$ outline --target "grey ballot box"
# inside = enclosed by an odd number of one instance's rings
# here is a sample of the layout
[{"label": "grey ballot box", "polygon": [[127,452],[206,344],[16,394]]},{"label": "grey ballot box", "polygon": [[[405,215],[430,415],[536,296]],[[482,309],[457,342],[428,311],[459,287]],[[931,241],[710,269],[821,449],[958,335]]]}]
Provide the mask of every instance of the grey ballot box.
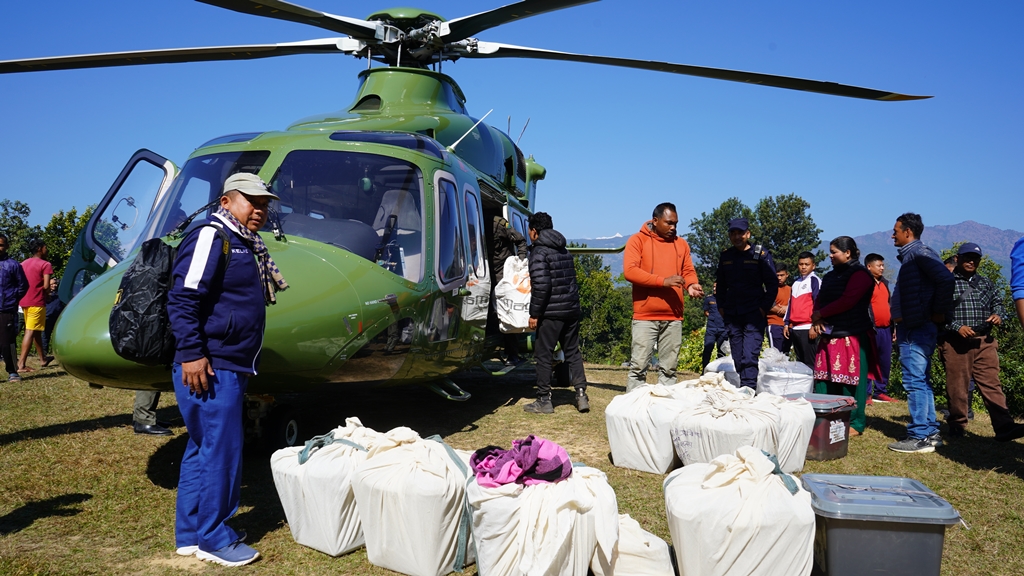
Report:
[{"label": "grey ballot box", "polygon": [[895,576],[940,576],[945,527],[960,523],[960,515],[951,505],[917,480],[895,477],[850,475],[806,474],[802,476],[803,487],[812,494],[812,506],[816,515],[816,533],[814,547],[814,574],[833,576],[859,576],[867,574],[883,574]]}]

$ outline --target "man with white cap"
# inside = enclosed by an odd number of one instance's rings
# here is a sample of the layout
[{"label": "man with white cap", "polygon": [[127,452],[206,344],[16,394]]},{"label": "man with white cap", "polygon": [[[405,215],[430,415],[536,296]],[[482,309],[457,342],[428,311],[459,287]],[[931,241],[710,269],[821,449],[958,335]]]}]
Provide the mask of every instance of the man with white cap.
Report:
[{"label": "man with white cap", "polygon": [[243,543],[245,535],[224,524],[237,510],[240,500],[243,436],[243,399],[249,377],[256,374],[265,325],[265,307],[276,302],[275,292],[288,287],[257,233],[266,222],[270,200],[279,198],[254,174],[236,173],[225,181],[218,211],[182,239],[173,268],[172,285],[168,295],[168,311],[177,345],[172,372],[176,400],[190,435],[181,464],[176,507],[176,552],[227,566],[239,566],[255,561],[260,553]]},{"label": "man with white cap", "polygon": [[1024,424],[1016,423],[1007,408],[1006,400],[999,379],[1000,368],[997,342],[993,334],[993,327],[1001,325],[1006,316],[1001,293],[992,281],[977,273],[983,250],[975,243],[968,242],[961,245],[957,254],[957,264],[954,270],[954,309],[951,317],[939,339],[939,354],[945,366],[947,380],[946,387],[949,401],[948,436],[952,439],[963,437],[968,423],[969,396],[968,383],[973,378],[989,413],[997,441],[1010,441],[1024,436]]}]

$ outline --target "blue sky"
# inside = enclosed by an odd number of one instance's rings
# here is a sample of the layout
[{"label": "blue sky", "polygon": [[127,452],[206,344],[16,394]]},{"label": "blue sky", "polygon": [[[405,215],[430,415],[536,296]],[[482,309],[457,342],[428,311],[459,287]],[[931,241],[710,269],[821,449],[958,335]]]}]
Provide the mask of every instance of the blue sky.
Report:
[{"label": "blue sky", "polygon": [[[516,60],[463,61],[444,65],[467,94],[469,111],[478,118],[493,108],[488,122],[504,130],[510,115],[514,138],[528,118],[532,119],[520,146],[549,169],[537,203],[569,238],[634,233],[659,201],[675,201],[683,224],[734,195],[751,205],[764,196],[795,193],[808,200],[824,239],[887,230],[902,211],[920,211],[927,225],[972,221],[1024,231],[1024,113],[1020,104],[1024,86],[1024,2],[959,2],[661,1],[606,0],[505,25],[477,35],[482,40],[585,53],[667,61],[808,78],[936,97],[925,101],[885,103],[856,100],[673,75],[569,63]],[[181,165],[194,148],[210,138],[229,133],[281,129],[297,118],[347,107],[355,91],[355,75],[367,62],[340,55],[292,56],[246,62],[217,62],[0,75],[0,176],[4,183],[2,197],[26,201],[32,208],[31,223],[45,224],[54,212],[97,202],[135,149],[150,148]],[[109,51],[294,41],[335,35],[325,30],[237,13],[186,0],[155,2],[108,0],[104,2],[17,2],[5,7],[5,33],[0,36],[0,60]],[[410,3],[452,19],[508,3],[426,0]],[[323,11],[363,18],[393,2],[309,0],[304,4]]]}]

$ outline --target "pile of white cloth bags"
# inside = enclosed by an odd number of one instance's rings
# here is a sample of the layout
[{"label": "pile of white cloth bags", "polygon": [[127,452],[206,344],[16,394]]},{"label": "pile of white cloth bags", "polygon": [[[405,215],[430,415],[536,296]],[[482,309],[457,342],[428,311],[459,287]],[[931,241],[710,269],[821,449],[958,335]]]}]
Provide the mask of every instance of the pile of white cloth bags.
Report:
[{"label": "pile of white cloth bags", "polygon": [[532,292],[529,274],[528,259],[513,256],[505,259],[502,279],[495,285],[495,307],[499,321],[499,327],[502,333],[521,333],[531,331],[529,327],[529,310]]},{"label": "pile of white cloth bags", "polygon": [[811,574],[815,533],[815,515],[811,505],[811,496],[796,479],[784,473],[759,449],[747,446],[704,463],[687,465],[669,475],[664,483],[667,516],[680,576],[798,576]]},{"label": "pile of white cloth bags", "polygon": [[297,542],[333,556],[352,551],[365,544],[369,561],[375,565],[414,576],[438,576],[462,569],[474,561],[465,486],[471,475],[468,468],[469,453],[455,450],[436,437],[425,439],[409,428],[400,427],[383,434],[363,427],[357,418],[351,418],[330,434],[312,439],[304,449],[296,447],[279,450],[272,455],[271,465],[276,487],[292,534]]},{"label": "pile of white cloth bags", "polygon": [[699,378],[670,386],[646,385],[612,399],[606,410],[606,422],[613,463],[617,466],[659,474],[668,473],[680,464],[707,463],[719,455],[732,453],[741,446],[753,446],[778,456],[783,471],[792,473],[802,470],[815,419],[813,408],[805,399],[789,400],[769,394],[755,396],[751,390],[731,385],[722,373],[707,373]]}]

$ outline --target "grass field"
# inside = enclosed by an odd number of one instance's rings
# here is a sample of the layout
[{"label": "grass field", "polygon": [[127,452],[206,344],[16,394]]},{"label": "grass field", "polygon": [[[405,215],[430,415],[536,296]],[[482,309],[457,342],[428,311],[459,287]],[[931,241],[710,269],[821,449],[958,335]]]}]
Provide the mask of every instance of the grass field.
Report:
[{"label": "grass field", "polygon": [[[246,453],[240,511],[231,524],[248,532],[248,540],[264,557],[249,567],[227,569],[174,555],[173,523],[178,464],[187,437],[171,395],[164,394],[158,416],[174,424],[175,437],[135,436],[131,429],[132,391],[91,389],[54,367],[27,374],[21,384],[0,383],[0,574],[27,575],[237,573],[270,574],[393,574],[368,564],[363,550],[336,559],[293,543],[272,480],[268,454],[255,449]],[[458,449],[474,449],[492,444],[508,447],[513,439],[536,433],[563,445],[574,459],[604,470],[617,494],[620,512],[632,515],[644,527],[669,541],[661,485],[663,476],[616,468],[610,464],[603,410],[611,399],[624,390],[625,372],[617,368],[588,366],[592,413],[578,414],[572,404],[572,390],[555,389],[556,414],[548,416],[527,415],[519,408],[532,397],[533,370],[524,367],[502,378],[471,372],[455,378],[474,398],[459,405],[418,387],[355,391],[295,400],[308,423],[302,437],[323,433],[354,415],[378,431],[405,424],[424,435],[439,434]],[[964,439],[926,455],[904,455],[885,450],[885,445],[904,432],[906,404],[869,406],[869,431],[853,440],[847,458],[829,462],[808,462],[803,471],[903,476],[917,479],[955,505],[971,530],[954,525],[946,533],[942,575],[1024,575],[1024,442],[995,443],[987,417],[980,413]]]}]

